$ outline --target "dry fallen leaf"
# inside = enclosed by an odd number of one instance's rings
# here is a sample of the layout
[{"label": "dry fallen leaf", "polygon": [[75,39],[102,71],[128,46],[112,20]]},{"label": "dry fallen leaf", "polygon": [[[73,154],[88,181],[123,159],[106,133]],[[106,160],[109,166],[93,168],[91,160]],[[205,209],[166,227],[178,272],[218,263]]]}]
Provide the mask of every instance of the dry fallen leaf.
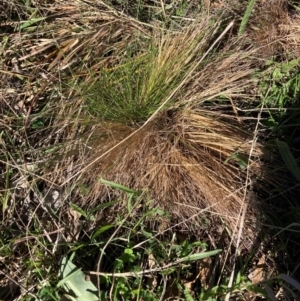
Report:
[{"label": "dry fallen leaf", "polygon": [[[150,289],[151,287],[151,291],[154,291],[157,286],[158,282],[157,281],[157,277],[155,277],[151,275],[151,276],[148,277],[147,281],[147,285]],[[154,257],[153,254],[149,254],[148,259],[148,265],[150,269],[154,268],[156,266],[156,262]]]},{"label": "dry fallen leaf", "polygon": [[265,255],[263,255],[260,259],[257,264],[254,268],[254,270],[252,270],[248,276],[252,283],[252,284],[256,284],[259,283],[264,280],[264,271],[265,271],[267,267],[265,259]]}]

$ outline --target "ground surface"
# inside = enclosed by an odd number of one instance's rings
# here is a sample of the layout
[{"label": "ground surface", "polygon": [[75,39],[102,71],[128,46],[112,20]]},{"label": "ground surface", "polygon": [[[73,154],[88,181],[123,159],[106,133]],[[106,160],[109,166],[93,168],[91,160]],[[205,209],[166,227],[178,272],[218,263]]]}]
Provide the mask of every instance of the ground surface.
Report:
[{"label": "ground surface", "polygon": [[228,300],[300,300],[299,267],[299,173],[300,57],[299,4],[295,1],[72,1],[40,1],[1,1],[0,6],[0,198],[1,205],[0,250],[0,300],[60,300],[68,297],[75,300]]}]

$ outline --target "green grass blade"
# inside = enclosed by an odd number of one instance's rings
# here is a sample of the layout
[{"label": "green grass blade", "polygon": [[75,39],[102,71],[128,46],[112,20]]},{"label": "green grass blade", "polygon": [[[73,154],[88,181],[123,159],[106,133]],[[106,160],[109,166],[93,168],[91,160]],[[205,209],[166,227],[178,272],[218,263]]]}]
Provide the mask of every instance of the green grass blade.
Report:
[{"label": "green grass blade", "polygon": [[105,180],[101,178],[100,181],[101,183],[116,189],[123,191],[127,193],[130,193],[137,194],[137,191],[136,191],[124,186],[111,181]]},{"label": "green grass blade", "polygon": [[273,301],[278,301],[278,300],[275,295],[273,290],[272,289],[272,288],[267,285],[265,285],[265,289],[270,300]]},{"label": "green grass blade", "polygon": [[120,203],[120,200],[116,200],[118,201],[113,201],[101,204],[90,211],[93,213],[97,212],[106,208],[114,205],[115,204]]},{"label": "green grass blade", "polygon": [[87,214],[77,205],[73,203],[70,203],[70,205],[72,208],[73,209],[81,215],[85,217],[86,218],[87,218]]},{"label": "green grass blade", "polygon": [[279,277],[280,278],[286,282],[290,284],[295,287],[299,292],[300,290],[300,283],[293,278],[285,274],[280,274]]},{"label": "green grass blade", "polygon": [[113,227],[115,226],[113,225],[106,225],[100,228],[92,235],[91,240],[92,240],[96,239],[99,235]]},{"label": "green grass blade", "polygon": [[255,1],[256,0],[250,0],[249,4],[248,5],[245,13],[242,19],[242,21],[239,28],[238,35],[242,35],[243,34],[245,30],[250,17],[251,13],[252,12]]},{"label": "green grass blade", "polygon": [[198,253],[194,254],[192,254],[181,259],[181,262],[191,261],[203,259],[208,257],[213,256],[221,252],[223,250],[221,249],[216,249],[211,251]]},{"label": "green grass blade", "polygon": [[30,26],[46,19],[46,17],[38,17],[40,18],[35,18],[27,21],[20,26],[20,30],[24,29]]}]

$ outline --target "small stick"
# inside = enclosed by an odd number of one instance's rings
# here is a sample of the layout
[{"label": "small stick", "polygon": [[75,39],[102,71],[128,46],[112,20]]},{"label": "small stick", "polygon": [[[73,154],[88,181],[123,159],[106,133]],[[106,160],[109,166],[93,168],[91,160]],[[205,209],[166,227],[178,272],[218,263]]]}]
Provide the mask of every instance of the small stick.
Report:
[{"label": "small stick", "polygon": [[176,261],[168,264],[162,267],[155,268],[134,272],[114,273],[96,272],[94,271],[84,272],[90,275],[94,275],[112,277],[134,277],[143,275],[150,274],[157,272],[160,272],[168,269],[186,261],[187,260],[181,259],[180,259]]}]

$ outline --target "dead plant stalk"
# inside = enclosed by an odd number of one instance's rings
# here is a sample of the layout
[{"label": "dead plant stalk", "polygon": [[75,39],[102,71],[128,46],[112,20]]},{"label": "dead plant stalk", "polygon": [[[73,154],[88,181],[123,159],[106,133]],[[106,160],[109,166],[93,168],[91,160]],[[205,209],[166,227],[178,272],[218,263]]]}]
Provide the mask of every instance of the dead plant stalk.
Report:
[{"label": "dead plant stalk", "polygon": [[[250,178],[250,164],[248,164],[247,168],[245,188],[244,190],[243,203],[241,206],[238,219],[232,236],[224,262],[222,269],[223,272],[229,253],[229,250],[233,242],[235,234],[237,230],[239,223],[239,229],[237,237],[236,246],[232,270],[230,278],[228,285],[228,291],[225,298],[225,301],[229,301],[231,294],[231,289],[233,284],[235,272],[236,259],[239,254],[239,247],[243,230],[245,218],[248,206],[250,199],[246,197],[248,197],[248,186],[250,186],[250,190],[252,189],[251,187],[253,184]],[[249,155],[249,162],[256,144],[258,131],[258,127],[260,123],[261,114],[263,109],[263,104],[258,116],[253,139],[252,144]]]}]

